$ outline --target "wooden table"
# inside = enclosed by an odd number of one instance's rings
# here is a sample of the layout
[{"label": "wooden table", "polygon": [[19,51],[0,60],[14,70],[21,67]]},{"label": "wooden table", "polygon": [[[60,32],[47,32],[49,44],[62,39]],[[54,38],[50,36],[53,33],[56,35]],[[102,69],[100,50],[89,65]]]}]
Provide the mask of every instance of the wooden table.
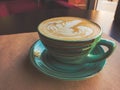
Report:
[{"label": "wooden table", "polygon": [[[81,81],[66,81],[55,79],[52,78],[43,74],[36,69],[31,63],[29,57],[29,50],[33,43],[38,39],[39,39],[37,32],[33,32],[35,33],[26,33],[18,34],[4,35],[0,36],[0,90],[119,90],[120,88],[120,68],[119,70],[120,62],[120,55],[119,57],[120,51],[120,44],[116,43],[118,44],[117,47],[112,55],[107,59],[107,63],[102,71],[96,76],[87,80]],[[104,33],[104,37],[107,38],[112,39],[105,35]]]},{"label": "wooden table", "polygon": [[[29,50],[35,41],[39,39],[38,34],[37,32],[24,32],[24,33],[14,33],[13,34],[4,34],[4,35],[0,35],[0,90],[119,90],[120,89],[120,69],[119,69],[119,66],[120,66],[120,57],[119,54],[120,54],[120,43],[108,36],[107,34],[104,33],[103,36],[104,38],[107,38],[107,39],[114,40],[116,43],[117,44],[117,47],[114,52],[109,58],[107,58],[107,63],[101,72],[94,77],[86,80],[82,80],[82,81],[64,81],[64,80],[59,80],[59,79],[52,78],[42,73],[42,72],[40,72],[31,64],[29,56]],[[29,29],[28,26],[20,27],[24,22],[22,23],[20,17],[27,17],[26,14],[18,15],[18,16],[11,16],[13,22],[15,22],[14,20],[17,19],[18,21],[16,21],[17,22],[17,24],[14,25],[14,30],[15,28],[18,29],[18,27],[20,28]],[[32,25],[35,21],[31,22],[31,24],[30,24],[30,21],[26,21],[26,23],[28,23],[28,25]],[[9,27],[12,28],[13,26],[12,26],[13,24],[8,23],[8,25]],[[3,21],[11,17],[6,17],[6,19],[5,18],[2,18]],[[28,15],[29,18],[35,15]],[[4,26],[0,26],[0,28],[5,28]],[[1,25],[2,21],[0,21],[0,25]],[[20,25],[18,25],[18,22],[19,22]],[[17,26],[15,27],[15,25],[18,25],[18,27]],[[6,27],[6,30],[8,27]],[[18,19],[17,17],[19,17]],[[35,19],[37,21],[37,19]],[[29,26],[32,27],[32,26]],[[45,16],[44,17],[45,18]],[[35,27],[35,25],[34,26]]]}]

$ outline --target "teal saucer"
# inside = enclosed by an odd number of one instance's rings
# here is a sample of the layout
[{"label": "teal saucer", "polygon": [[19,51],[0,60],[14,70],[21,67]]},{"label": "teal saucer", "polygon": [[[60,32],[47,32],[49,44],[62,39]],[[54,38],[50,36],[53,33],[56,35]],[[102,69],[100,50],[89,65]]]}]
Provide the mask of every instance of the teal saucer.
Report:
[{"label": "teal saucer", "polygon": [[[30,50],[30,57],[31,61],[36,68],[40,71],[49,76],[60,79],[67,80],[81,80],[86,79],[92,77],[102,70],[103,66],[104,67],[106,60],[104,60],[97,62],[91,63],[87,63],[83,65],[75,64],[66,64],[58,61],[53,58],[47,54],[47,50],[40,40],[36,41],[33,45]],[[97,49],[93,51],[92,54],[97,54],[104,53],[104,51],[101,46],[97,46],[96,48]]]}]

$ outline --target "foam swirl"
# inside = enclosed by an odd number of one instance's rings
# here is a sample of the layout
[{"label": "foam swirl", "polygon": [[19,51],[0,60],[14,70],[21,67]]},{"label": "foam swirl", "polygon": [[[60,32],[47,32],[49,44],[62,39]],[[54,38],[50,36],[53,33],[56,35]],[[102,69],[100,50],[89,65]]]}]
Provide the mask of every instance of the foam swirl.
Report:
[{"label": "foam swirl", "polygon": [[79,20],[76,20],[65,22],[62,20],[58,20],[60,21],[55,21],[51,22],[46,25],[47,26],[47,30],[54,33],[58,33],[59,35],[66,36],[77,36],[75,35],[84,36],[82,35],[87,36],[93,33],[93,30],[90,28],[85,26],[81,26],[77,25],[79,24],[83,21]]}]

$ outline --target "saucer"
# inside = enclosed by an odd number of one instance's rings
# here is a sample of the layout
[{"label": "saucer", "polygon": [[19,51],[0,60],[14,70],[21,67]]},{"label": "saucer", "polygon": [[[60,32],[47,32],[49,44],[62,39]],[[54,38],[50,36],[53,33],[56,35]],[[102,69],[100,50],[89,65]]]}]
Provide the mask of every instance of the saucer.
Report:
[{"label": "saucer", "polygon": [[[87,63],[83,65],[75,64],[66,64],[58,61],[51,57],[47,54],[47,50],[40,40],[37,40],[33,45],[30,50],[30,58],[33,65],[40,71],[49,76],[60,79],[67,80],[81,80],[89,78],[94,76],[99,72],[101,71],[105,64],[106,60],[104,60],[97,62],[91,63]],[[102,47],[101,46],[97,46],[95,50],[92,52],[90,53],[95,54],[105,53],[104,52],[104,51]]]}]

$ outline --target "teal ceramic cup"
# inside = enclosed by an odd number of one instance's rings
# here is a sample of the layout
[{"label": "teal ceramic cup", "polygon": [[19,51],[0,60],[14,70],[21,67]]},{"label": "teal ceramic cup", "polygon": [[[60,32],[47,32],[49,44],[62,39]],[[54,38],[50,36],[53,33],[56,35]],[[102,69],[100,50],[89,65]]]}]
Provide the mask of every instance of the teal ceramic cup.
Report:
[{"label": "teal ceramic cup", "polygon": [[[39,24],[38,29],[38,33],[40,37],[40,39],[45,46],[47,51],[48,56],[53,58],[53,59],[62,63],[71,64],[81,64],[97,62],[105,59],[112,54],[116,46],[116,45],[113,41],[102,38],[101,39],[102,34],[102,30],[101,30],[100,26],[95,23],[85,19],[76,17],[57,17],[55,18],[51,18],[44,21]],[[92,51],[96,50],[96,46],[100,45],[98,46],[104,46],[108,48],[108,50],[104,53],[96,55],[91,54]]]}]

